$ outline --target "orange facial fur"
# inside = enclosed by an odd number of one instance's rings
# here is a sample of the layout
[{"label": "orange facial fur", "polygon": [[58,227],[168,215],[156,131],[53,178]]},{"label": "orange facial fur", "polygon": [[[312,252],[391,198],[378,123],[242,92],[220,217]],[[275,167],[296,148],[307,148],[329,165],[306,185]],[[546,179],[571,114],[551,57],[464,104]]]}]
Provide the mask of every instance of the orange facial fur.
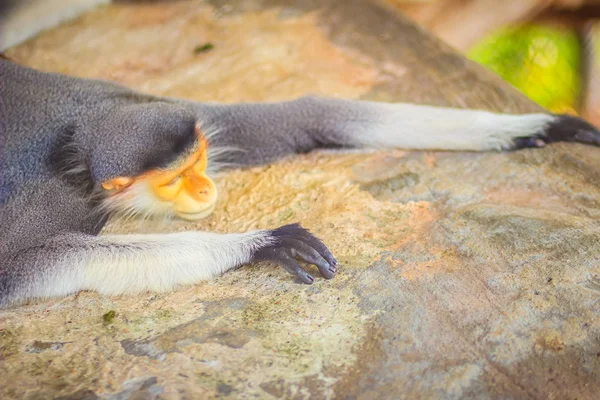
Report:
[{"label": "orange facial fur", "polygon": [[202,135],[198,133],[199,141],[197,149],[174,167],[168,170],[153,170],[135,178],[125,177],[117,177],[101,184],[104,189],[112,191],[113,197],[122,197],[122,201],[134,203],[134,199],[129,199],[126,195],[126,189],[132,186],[139,187],[142,183],[147,189],[145,195],[150,196],[162,205],[169,205],[171,210],[180,217],[189,220],[196,220],[206,217],[213,211],[217,198],[217,191],[214,183],[211,178],[206,175],[206,171],[208,164],[208,143]]}]

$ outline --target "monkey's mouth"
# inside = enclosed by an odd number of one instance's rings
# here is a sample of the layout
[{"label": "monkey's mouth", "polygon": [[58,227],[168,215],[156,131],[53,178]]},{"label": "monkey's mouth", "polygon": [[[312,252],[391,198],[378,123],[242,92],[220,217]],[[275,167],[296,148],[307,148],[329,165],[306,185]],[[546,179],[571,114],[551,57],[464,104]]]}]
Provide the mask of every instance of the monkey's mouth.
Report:
[{"label": "monkey's mouth", "polygon": [[215,204],[213,203],[208,207],[200,211],[194,212],[190,212],[176,211],[176,214],[179,218],[190,221],[195,221],[208,217],[213,212],[215,208]]}]

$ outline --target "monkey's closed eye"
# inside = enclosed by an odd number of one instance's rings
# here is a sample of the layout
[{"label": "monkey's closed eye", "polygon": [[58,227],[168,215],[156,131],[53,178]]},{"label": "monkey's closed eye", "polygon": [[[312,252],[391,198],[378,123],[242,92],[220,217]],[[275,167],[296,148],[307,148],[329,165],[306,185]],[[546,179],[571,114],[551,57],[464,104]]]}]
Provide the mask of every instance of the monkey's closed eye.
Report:
[{"label": "monkey's closed eye", "polygon": [[172,186],[178,183],[181,178],[181,175],[178,175],[175,177],[170,181],[163,185],[164,186]]}]

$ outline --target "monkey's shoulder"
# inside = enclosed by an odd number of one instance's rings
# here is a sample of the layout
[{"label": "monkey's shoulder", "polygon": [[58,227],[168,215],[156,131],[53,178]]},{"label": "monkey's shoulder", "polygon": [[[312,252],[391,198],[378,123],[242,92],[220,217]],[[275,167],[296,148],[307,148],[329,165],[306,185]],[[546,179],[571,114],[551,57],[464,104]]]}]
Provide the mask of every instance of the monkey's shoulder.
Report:
[{"label": "monkey's shoulder", "polygon": [[0,188],[0,252],[35,246],[60,233],[76,232],[94,235],[100,232],[106,220],[106,215],[100,212],[97,202],[92,199],[81,196],[80,192],[57,177],[47,176],[45,178],[16,185],[12,183],[3,182]]}]

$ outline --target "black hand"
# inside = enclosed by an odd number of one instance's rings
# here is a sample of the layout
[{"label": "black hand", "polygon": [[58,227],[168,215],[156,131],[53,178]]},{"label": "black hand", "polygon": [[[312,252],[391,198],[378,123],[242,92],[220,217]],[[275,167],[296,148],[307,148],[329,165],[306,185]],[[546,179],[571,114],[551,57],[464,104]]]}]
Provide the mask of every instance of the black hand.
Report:
[{"label": "black hand", "polygon": [[548,143],[563,141],[568,142],[578,142],[587,144],[600,146],[600,132],[591,124],[580,118],[568,115],[557,115],[554,121],[548,125],[543,134],[516,138],[514,141],[516,149],[531,147],[541,147]]},{"label": "black hand", "polygon": [[332,279],[337,269],[337,260],[320,240],[298,224],[290,224],[271,231],[271,235],[274,240],[273,244],[267,247],[260,249],[254,256],[253,261],[269,261],[274,262],[280,265],[290,273],[298,277],[303,282],[311,285],[314,281],[314,277],[304,270],[296,260],[295,258],[299,258],[304,261],[313,264],[317,266],[321,275],[327,279]]}]

